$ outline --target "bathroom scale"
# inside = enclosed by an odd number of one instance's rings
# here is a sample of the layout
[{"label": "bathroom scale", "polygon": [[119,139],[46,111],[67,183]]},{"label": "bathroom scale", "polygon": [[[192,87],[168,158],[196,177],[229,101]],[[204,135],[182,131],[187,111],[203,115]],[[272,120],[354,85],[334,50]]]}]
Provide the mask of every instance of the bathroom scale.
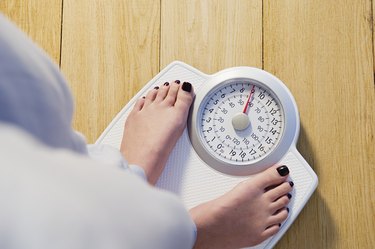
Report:
[{"label": "bathroom scale", "polygon": [[273,165],[287,165],[290,170],[290,178],[294,183],[291,202],[288,206],[290,211],[287,220],[282,224],[279,232],[262,243],[250,248],[272,248],[292,224],[317,187],[318,179],[311,167],[296,149],[296,143],[299,135],[300,123],[297,105],[291,93],[282,81],[266,71],[252,67],[235,67],[226,69],[211,75],[206,74],[191,66],[179,61],[174,61],[166,67],[141,89],[117,115],[97,140],[96,144],[105,144],[120,148],[124,124],[127,117],[136,101],[156,86],[161,86],[165,82],[171,82],[178,79],[182,82],[186,81],[192,83],[196,95],[189,114],[187,126],[168,159],[166,166],[156,185],[158,187],[172,192],[179,196],[188,209],[223,195],[245,179],[250,179],[255,174]]}]

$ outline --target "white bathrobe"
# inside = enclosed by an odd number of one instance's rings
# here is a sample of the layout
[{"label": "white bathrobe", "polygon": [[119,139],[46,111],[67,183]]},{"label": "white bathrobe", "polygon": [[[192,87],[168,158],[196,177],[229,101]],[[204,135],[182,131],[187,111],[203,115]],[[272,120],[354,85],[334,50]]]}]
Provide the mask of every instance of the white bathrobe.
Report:
[{"label": "white bathrobe", "polygon": [[157,249],[177,249],[192,248],[195,241],[195,226],[183,204],[176,196],[148,185],[140,168],[134,165],[128,165],[117,149],[94,145],[87,147],[84,138],[72,129],[73,102],[70,92],[58,69],[43,52],[0,13],[0,249],[7,249],[102,248]]}]

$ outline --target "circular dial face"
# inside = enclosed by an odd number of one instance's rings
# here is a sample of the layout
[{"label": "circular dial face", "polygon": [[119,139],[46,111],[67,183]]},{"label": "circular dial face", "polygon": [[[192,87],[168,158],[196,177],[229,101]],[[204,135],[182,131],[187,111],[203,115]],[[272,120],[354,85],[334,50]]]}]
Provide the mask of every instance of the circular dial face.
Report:
[{"label": "circular dial face", "polygon": [[205,149],[218,160],[237,166],[246,165],[259,161],[273,151],[277,146],[282,136],[285,124],[284,112],[279,100],[272,90],[269,89],[258,81],[250,79],[233,79],[223,82],[209,92],[203,99],[198,112],[197,121],[197,127],[200,139]]}]

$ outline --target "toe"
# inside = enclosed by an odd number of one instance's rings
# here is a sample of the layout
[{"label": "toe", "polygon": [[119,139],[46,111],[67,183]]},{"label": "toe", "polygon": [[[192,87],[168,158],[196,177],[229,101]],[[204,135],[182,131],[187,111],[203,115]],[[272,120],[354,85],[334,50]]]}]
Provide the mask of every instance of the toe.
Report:
[{"label": "toe", "polygon": [[287,194],[292,191],[292,187],[289,182],[285,182],[281,184],[280,185],[273,188],[267,191],[265,194],[271,201],[274,201]]},{"label": "toe", "polygon": [[289,213],[289,209],[286,207],[284,208],[283,208],[278,211],[273,215],[269,218],[268,222],[269,226],[272,226],[276,224],[280,224],[284,222],[288,217]]},{"label": "toe", "polygon": [[261,187],[265,190],[269,189],[271,186],[275,186],[279,185],[284,182],[285,182],[289,174],[289,169],[285,166],[273,166],[264,171],[259,173],[255,175],[255,177],[253,181],[258,183],[260,188]]},{"label": "toe", "polygon": [[167,95],[164,100],[165,103],[169,106],[173,106],[175,104],[177,97],[178,92],[180,87],[180,81],[176,80],[170,84],[169,89]]},{"label": "toe", "polygon": [[140,111],[143,107],[145,102],[145,97],[141,97],[143,98],[138,99],[135,104],[132,110],[132,112],[136,112]]},{"label": "toe", "polygon": [[279,210],[283,209],[284,208],[289,204],[290,200],[291,199],[287,196],[289,195],[284,195],[278,199],[270,205],[270,213],[274,214],[275,213]]},{"label": "toe", "polygon": [[276,224],[274,225],[273,225],[269,227],[263,232],[262,237],[266,238],[264,240],[276,234],[280,229],[281,224]]},{"label": "toe", "polygon": [[157,95],[155,99],[155,102],[162,102],[164,100],[168,93],[169,87],[169,82],[165,82],[159,89],[157,93]]},{"label": "toe", "polygon": [[158,92],[158,88],[155,87],[155,88],[149,91],[146,96],[144,106],[148,106],[150,104],[154,101],[156,97]]},{"label": "toe", "polygon": [[178,107],[185,108],[183,109],[188,109],[192,103],[193,99],[194,91],[192,86],[191,83],[187,82],[184,82],[181,87],[181,88],[178,92],[177,98],[175,106]]}]

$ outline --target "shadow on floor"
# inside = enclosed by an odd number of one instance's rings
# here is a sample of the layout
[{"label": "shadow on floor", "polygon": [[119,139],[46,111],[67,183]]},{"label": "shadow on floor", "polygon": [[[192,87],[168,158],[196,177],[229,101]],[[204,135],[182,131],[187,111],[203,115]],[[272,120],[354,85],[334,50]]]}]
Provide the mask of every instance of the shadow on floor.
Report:
[{"label": "shadow on floor", "polygon": [[[330,210],[324,197],[324,192],[321,191],[324,189],[324,181],[320,181],[317,189],[300,214],[284,236],[274,248],[300,248],[307,249],[309,248],[314,249],[318,248],[322,249],[329,248],[334,248],[337,241],[337,228],[332,215],[332,210]],[[298,149],[302,155],[311,166],[318,176],[318,178],[322,178],[322,173],[319,169],[325,166],[321,165],[316,156],[318,152],[314,149],[303,126],[301,126],[300,135],[298,143]]]}]

